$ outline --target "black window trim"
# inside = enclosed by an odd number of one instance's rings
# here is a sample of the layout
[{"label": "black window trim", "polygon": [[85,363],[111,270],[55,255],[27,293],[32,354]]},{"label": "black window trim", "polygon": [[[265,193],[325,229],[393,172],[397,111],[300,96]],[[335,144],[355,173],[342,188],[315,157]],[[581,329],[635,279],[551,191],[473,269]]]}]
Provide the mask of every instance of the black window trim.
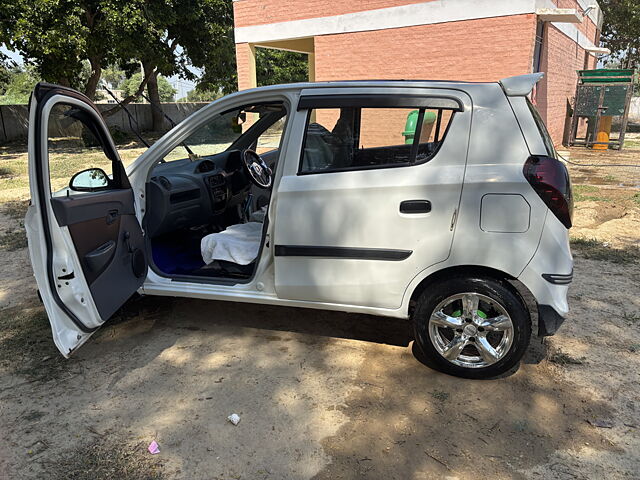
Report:
[{"label": "black window trim", "polygon": [[[435,158],[442,146],[457,112],[462,110],[456,110],[448,108],[420,107],[413,106],[409,107],[397,106],[397,102],[395,108],[408,108],[418,109],[423,114],[416,125],[416,133],[412,147],[409,161],[407,162],[372,165],[365,165],[310,171],[302,171],[308,129],[312,110],[320,108],[341,108],[339,107],[315,107],[307,109],[301,149],[298,163],[297,176],[313,175],[329,173],[349,172],[358,171],[408,167],[425,164]],[[442,110],[451,110],[451,116],[442,136],[442,140],[430,156],[420,161],[416,161],[416,156],[412,156],[415,145],[416,153],[419,148],[420,135],[422,128],[422,122],[424,117],[424,113],[427,109],[431,110],[438,109],[437,128],[437,133],[439,133],[442,115]],[[360,106],[360,110],[363,108],[393,108],[395,107],[380,107]],[[434,137],[434,142],[438,143],[435,136]],[[299,105],[298,111],[302,110]]]},{"label": "black window trim", "polygon": [[553,142],[546,126],[539,112],[536,107],[530,99],[526,96],[526,102],[534,120],[534,122],[542,138],[542,140],[548,155],[553,158],[558,158]]},{"label": "black window trim", "polygon": [[462,102],[457,98],[453,96],[442,95],[391,93],[393,94],[344,94],[322,95],[304,95],[300,97],[297,107],[298,111],[317,108],[338,108],[345,107],[368,108],[407,108],[444,109],[462,112],[464,109]]}]

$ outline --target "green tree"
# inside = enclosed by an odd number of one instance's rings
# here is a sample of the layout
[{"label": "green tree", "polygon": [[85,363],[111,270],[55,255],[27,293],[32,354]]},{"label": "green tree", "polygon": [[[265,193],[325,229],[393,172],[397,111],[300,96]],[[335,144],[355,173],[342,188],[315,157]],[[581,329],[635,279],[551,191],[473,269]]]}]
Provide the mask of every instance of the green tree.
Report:
[{"label": "green tree", "polygon": [[113,88],[118,88],[121,83],[126,79],[126,75],[125,71],[117,66],[112,65],[106,68],[102,71],[101,79],[109,84]]},{"label": "green tree", "polygon": [[187,93],[186,97],[181,98],[177,101],[186,102],[211,102],[221,97],[222,94],[218,91],[218,92],[210,90],[204,90],[197,87]]},{"label": "green tree", "polygon": [[0,104],[27,104],[32,91],[39,79],[37,73],[33,67],[16,66],[9,70],[9,74],[8,79],[2,88],[0,99]]},{"label": "green tree", "polygon": [[9,67],[6,62],[0,59],[0,95],[4,94],[7,85],[11,77],[11,71]]},{"label": "green tree", "polygon": [[308,80],[308,63],[306,54],[278,50],[258,48],[256,51],[256,69],[257,85],[261,86],[287,83],[304,82]]},{"label": "green tree", "polygon": [[611,50],[610,60],[619,64],[621,68],[640,68],[640,2],[636,0],[599,0],[604,16],[601,41],[603,45]]},{"label": "green tree", "polygon": [[[121,0],[0,0],[0,10],[4,11],[0,19],[0,31],[4,32],[3,37],[9,48],[19,51],[28,64],[35,66],[40,76],[46,80],[81,89],[93,99],[103,66],[116,60],[115,49],[117,31],[112,27],[120,13],[117,7]],[[88,70],[83,76],[83,61],[89,65]]]},{"label": "green tree", "polygon": [[[230,90],[235,88],[235,73],[232,4],[231,0],[95,0],[0,0],[0,40],[21,53],[28,63],[34,65],[43,79],[81,89],[93,99],[103,69],[109,65],[119,65],[130,77],[142,62],[143,72],[138,89],[122,103],[129,103],[148,85],[148,92],[152,101],[160,102],[158,75],[170,76],[178,74],[187,79],[195,79],[195,75],[189,67],[193,65],[208,72],[208,88]],[[162,113],[154,111],[154,123],[163,121]],[[89,75],[83,75],[83,60],[89,63]]]},{"label": "green tree", "polygon": [[[129,76],[133,73],[132,64],[127,59],[141,62],[143,70],[143,82],[147,81],[147,89],[149,97],[154,104],[160,102],[160,87],[158,83],[158,75],[170,76],[177,75],[194,81],[197,77],[190,67],[194,66],[209,72],[209,89],[213,86],[212,82],[225,80],[235,86],[235,73],[232,6],[231,0],[173,0],[169,2],[162,0],[117,0],[124,2],[122,15],[117,18],[118,43],[116,47],[122,66]],[[153,127],[156,131],[161,128],[165,120],[161,111],[153,109]]]},{"label": "green tree", "polygon": [[[157,81],[159,92],[159,96],[160,102],[170,102],[174,101],[175,90],[167,79],[163,76],[158,76]],[[126,79],[119,84],[118,88],[123,90],[123,93],[128,96],[133,94],[139,86],[142,80],[142,72],[138,72]],[[148,89],[149,85],[147,85],[147,97],[148,95]]]}]

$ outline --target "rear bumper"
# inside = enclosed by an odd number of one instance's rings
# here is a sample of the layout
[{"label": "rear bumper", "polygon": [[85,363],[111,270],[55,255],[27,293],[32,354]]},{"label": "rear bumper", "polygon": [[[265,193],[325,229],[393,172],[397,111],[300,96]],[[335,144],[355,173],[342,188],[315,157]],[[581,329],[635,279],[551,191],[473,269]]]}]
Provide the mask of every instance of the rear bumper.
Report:
[{"label": "rear bumper", "polygon": [[570,252],[568,231],[554,215],[549,212],[546,219],[541,239],[535,254],[518,278],[531,293],[535,299],[538,306],[538,335],[543,336],[553,335],[562,323],[569,310],[567,298],[569,285],[573,278],[573,260]]},{"label": "rear bumper", "polygon": [[554,308],[548,305],[540,304],[538,306],[538,336],[551,336],[555,334],[565,319],[563,316],[556,312]]}]

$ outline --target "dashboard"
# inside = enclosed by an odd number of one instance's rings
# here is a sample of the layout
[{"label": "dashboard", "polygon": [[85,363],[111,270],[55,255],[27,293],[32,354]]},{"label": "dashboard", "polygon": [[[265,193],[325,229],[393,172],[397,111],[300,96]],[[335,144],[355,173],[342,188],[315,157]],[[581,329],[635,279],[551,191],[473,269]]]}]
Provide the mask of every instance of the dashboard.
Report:
[{"label": "dashboard", "polygon": [[242,166],[240,150],[232,150],[213,155],[199,158],[193,161],[188,158],[159,164],[154,168],[150,181],[147,185],[147,211],[145,231],[152,238],[171,231],[212,223],[217,215],[223,214],[228,208],[241,204],[251,188],[251,184]]}]

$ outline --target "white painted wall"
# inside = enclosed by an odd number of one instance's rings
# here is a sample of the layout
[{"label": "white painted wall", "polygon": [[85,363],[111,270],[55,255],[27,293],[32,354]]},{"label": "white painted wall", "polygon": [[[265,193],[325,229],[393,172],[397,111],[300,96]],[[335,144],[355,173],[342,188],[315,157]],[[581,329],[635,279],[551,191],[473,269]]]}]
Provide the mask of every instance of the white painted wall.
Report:
[{"label": "white painted wall", "polygon": [[[534,13],[541,8],[558,8],[552,0],[436,0],[427,2],[338,15],[235,28],[235,43],[255,43],[342,33],[347,33],[388,29],[487,18]],[[579,44],[583,48],[591,48],[596,46],[580,32],[574,24],[554,22],[552,24],[568,37]],[[601,14],[599,7],[589,11],[588,16],[597,24]],[[580,0],[579,4],[586,9],[585,0]],[[598,5],[595,0],[589,4]]]}]

